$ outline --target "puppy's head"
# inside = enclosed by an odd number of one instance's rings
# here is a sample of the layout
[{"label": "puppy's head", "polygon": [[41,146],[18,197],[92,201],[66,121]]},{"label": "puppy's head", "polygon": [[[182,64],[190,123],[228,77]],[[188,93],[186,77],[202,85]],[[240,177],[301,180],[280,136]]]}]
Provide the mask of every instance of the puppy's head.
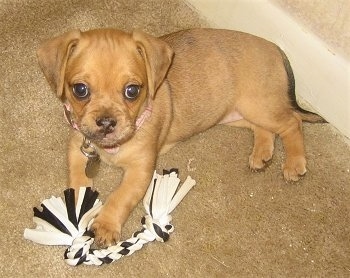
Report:
[{"label": "puppy's head", "polygon": [[161,40],[138,31],[129,34],[121,31],[110,29],[102,29],[84,32],[72,31],[47,41],[42,44],[38,51],[39,64],[51,87],[62,101],[70,106],[72,119],[84,135],[96,144],[103,148],[112,148],[125,142],[132,137],[136,129],[135,124],[138,117],[143,111],[150,99],[154,98],[157,90],[163,81],[171,63],[173,53],[170,47]]}]

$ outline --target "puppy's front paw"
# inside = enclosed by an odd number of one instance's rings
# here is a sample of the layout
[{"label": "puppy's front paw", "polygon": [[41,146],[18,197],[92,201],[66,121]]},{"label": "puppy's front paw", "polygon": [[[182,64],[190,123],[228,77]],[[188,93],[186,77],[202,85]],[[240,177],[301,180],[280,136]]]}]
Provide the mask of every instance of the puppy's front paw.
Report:
[{"label": "puppy's front paw", "polygon": [[121,232],[121,228],[114,222],[109,222],[100,215],[98,216],[97,216],[92,225],[92,229],[95,235],[95,243],[99,246],[109,246],[114,244],[117,243],[120,239]]},{"label": "puppy's front paw", "polygon": [[305,157],[299,157],[292,157],[288,159],[288,157],[283,167],[283,171],[284,177],[287,181],[298,181],[301,177],[301,176],[305,175],[306,171],[306,162]]}]

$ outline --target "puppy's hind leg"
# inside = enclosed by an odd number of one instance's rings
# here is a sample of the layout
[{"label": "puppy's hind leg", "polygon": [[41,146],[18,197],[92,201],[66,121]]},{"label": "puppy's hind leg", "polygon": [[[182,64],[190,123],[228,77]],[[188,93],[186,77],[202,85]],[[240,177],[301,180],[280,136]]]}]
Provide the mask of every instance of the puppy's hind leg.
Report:
[{"label": "puppy's hind leg", "polygon": [[304,147],[302,129],[302,121],[299,115],[294,111],[293,114],[283,127],[278,133],[282,139],[286,154],[286,158],[283,167],[283,172],[284,176],[287,181],[297,181],[302,176],[306,173],[306,163]]},{"label": "puppy's hind leg", "polygon": [[249,163],[250,169],[254,171],[258,171],[263,169],[267,166],[267,162],[271,160],[273,155],[274,147],[275,134],[267,130],[252,124],[252,128],[254,132],[254,145],[253,150],[249,158]]},{"label": "puppy's hind leg", "polygon": [[[250,120],[242,120],[228,124],[231,125],[241,127],[250,127],[254,132],[254,148],[249,160],[250,167],[255,170],[260,169],[265,166],[265,161],[270,159],[270,155],[272,158],[274,134],[278,134],[281,138],[285,149],[286,157],[283,169],[284,178],[288,181],[298,181],[306,172],[306,163],[302,130],[302,121],[298,113],[287,109],[280,108],[278,112],[276,109],[274,114],[268,113],[269,109],[260,109],[259,117],[254,116],[255,113],[249,113],[249,109],[245,109],[246,113],[243,115],[244,119],[252,119]],[[255,107],[252,111],[259,111],[259,107]]]},{"label": "puppy's hind leg", "polygon": [[[260,117],[256,119],[256,123],[270,131],[277,134],[281,137],[286,154],[286,158],[283,166],[283,170],[284,178],[288,181],[298,181],[306,172],[306,163],[303,139],[302,128],[302,121],[299,115],[295,112],[290,112],[286,110],[276,114],[280,116],[275,116],[270,113],[262,113]],[[262,131],[259,131],[254,133],[257,134]],[[265,136],[268,134],[264,132]]]},{"label": "puppy's hind leg", "polygon": [[249,158],[249,166],[252,171],[258,171],[263,169],[267,166],[267,162],[269,162],[272,158],[274,150],[274,146],[275,134],[265,129],[251,123],[243,119],[238,121],[227,123],[227,125],[238,127],[242,127],[251,129],[254,133],[254,143],[253,150]]}]

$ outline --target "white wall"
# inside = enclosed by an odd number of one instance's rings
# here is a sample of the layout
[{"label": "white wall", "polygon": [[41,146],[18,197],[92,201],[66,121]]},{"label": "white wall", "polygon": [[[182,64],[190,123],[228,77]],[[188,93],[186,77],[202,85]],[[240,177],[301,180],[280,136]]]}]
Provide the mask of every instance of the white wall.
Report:
[{"label": "white wall", "polygon": [[299,24],[287,13],[279,7],[267,0],[187,0],[187,3],[197,11],[214,27],[238,30],[251,33],[265,38],[278,44],[286,53],[289,58],[293,68],[296,80],[296,89],[298,97],[302,102],[306,101],[311,107],[350,139],[350,62],[328,49],[326,44],[314,35],[309,32]]}]

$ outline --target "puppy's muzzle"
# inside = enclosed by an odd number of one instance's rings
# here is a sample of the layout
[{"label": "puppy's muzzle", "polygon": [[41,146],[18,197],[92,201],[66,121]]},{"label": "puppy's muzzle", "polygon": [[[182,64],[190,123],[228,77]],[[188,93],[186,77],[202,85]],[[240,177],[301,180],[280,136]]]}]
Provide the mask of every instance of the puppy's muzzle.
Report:
[{"label": "puppy's muzzle", "polygon": [[96,124],[99,128],[99,132],[105,135],[109,134],[113,132],[114,132],[117,122],[115,119],[106,117],[104,117],[96,120]]}]

